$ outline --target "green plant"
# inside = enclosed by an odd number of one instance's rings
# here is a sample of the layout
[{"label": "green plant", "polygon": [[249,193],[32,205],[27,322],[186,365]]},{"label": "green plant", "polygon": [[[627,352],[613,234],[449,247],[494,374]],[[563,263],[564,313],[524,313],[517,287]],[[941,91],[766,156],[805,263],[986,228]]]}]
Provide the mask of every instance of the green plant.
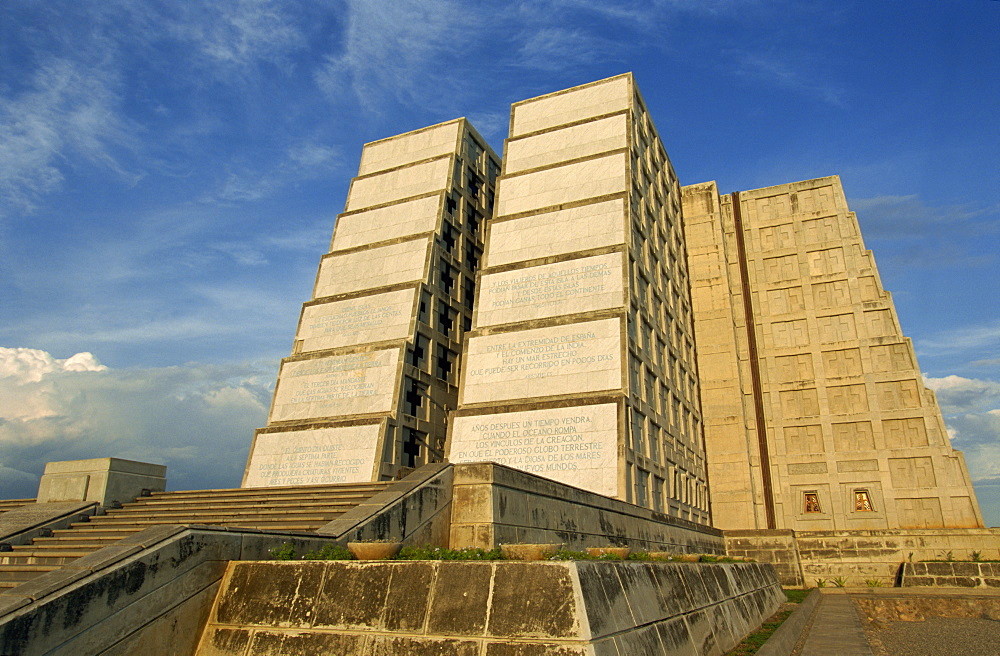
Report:
[{"label": "green plant", "polygon": [[913,552],[909,552],[908,557],[908,561],[912,563],[914,554]]},{"label": "green plant", "polygon": [[845,587],[847,583],[847,578],[843,576],[838,576],[831,580],[836,587],[841,588]]},{"label": "green plant", "polygon": [[982,556],[982,552],[974,550],[970,554],[971,560],[974,562],[981,562]]},{"label": "green plant", "polygon": [[402,548],[396,560],[503,560],[503,555],[499,547],[488,550],[476,547],[469,547],[458,549],[450,549],[427,545],[418,547],[409,546]]},{"label": "green plant", "polygon": [[823,578],[816,578],[815,580],[818,588],[825,588],[828,581],[827,579]]},{"label": "green plant", "polygon": [[793,603],[802,603],[806,597],[810,592],[809,590],[793,589],[785,589],[784,591],[788,602]]},{"label": "green plant", "polygon": [[868,578],[870,579],[865,579],[865,583],[867,587],[873,588],[878,587],[883,587],[884,585],[881,579],[875,578]]},{"label": "green plant", "polygon": [[300,557],[304,560],[353,560],[354,558],[350,551],[344,546],[333,544],[326,544],[318,550],[307,552]]},{"label": "green plant", "polygon": [[954,562],[954,556],[952,550],[947,550],[949,551],[938,553],[939,559],[948,562]]},{"label": "green plant", "polygon": [[284,543],[279,547],[270,548],[271,557],[276,560],[287,561],[295,559],[295,551],[294,546],[290,543]]},{"label": "green plant", "polygon": [[631,552],[626,560],[641,561],[652,561],[653,559],[648,552],[642,551],[638,551],[634,552]]}]

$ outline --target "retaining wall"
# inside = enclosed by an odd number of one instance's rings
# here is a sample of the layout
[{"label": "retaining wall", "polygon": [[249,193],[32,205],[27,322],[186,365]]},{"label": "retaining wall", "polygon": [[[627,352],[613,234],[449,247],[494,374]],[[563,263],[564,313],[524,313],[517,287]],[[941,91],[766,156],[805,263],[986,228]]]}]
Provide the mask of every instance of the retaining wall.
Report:
[{"label": "retaining wall", "polygon": [[245,656],[270,653],[297,656],[332,653],[383,656],[402,654],[501,656],[553,654],[561,656],[617,656],[621,654],[723,654],[774,612],[785,599],[772,567],[753,563],[705,564],[620,561],[540,562],[333,561],[329,562],[231,563],[197,653],[202,656]]}]

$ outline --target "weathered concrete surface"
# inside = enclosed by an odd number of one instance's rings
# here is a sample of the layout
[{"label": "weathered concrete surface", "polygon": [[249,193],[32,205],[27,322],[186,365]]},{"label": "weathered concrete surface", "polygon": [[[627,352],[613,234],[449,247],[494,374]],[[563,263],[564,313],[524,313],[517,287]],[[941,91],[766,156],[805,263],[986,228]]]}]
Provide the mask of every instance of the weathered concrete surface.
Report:
[{"label": "weathered concrete surface", "polygon": [[231,563],[197,654],[217,656],[260,654],[379,654],[562,655],[723,654],[770,615],[785,600],[772,567],[755,563],[707,564],[596,561],[564,562],[335,561],[331,562]]},{"label": "weathered concrete surface", "polygon": [[933,590],[908,588],[897,589],[872,589],[864,591],[849,591],[850,596],[862,614],[870,620],[918,622],[931,618],[980,618],[1000,621],[1000,589],[981,589],[973,590],[937,588]]},{"label": "weathered concrete surface", "polygon": [[133,647],[145,654],[192,653],[197,640],[197,633],[214,598],[213,592],[230,560],[265,558],[270,549],[288,541],[299,551],[316,549],[331,541],[307,534],[284,534],[245,529],[202,526],[156,525],[14,588],[0,592],[0,654],[87,654],[124,653]]},{"label": "weathered concrete surface", "polygon": [[[829,582],[838,577],[845,579],[847,587],[867,585],[867,581],[878,580],[884,586],[895,586],[903,562],[948,558],[949,553],[956,559],[970,559],[973,552],[979,552],[982,559],[1000,559],[1000,528],[984,529],[911,529],[844,531],[741,530],[724,531],[728,555],[745,556],[774,565],[784,586],[813,587],[819,579]],[[929,576],[956,577],[975,576],[971,574],[941,574]],[[994,576],[990,567],[983,571],[987,578]],[[957,580],[939,585],[964,585]]]},{"label": "weathered concrete surface", "polygon": [[933,586],[970,588],[981,587],[991,588],[1000,590],[1000,562],[919,562],[915,563],[905,563],[902,570],[901,587]]},{"label": "weathered concrete surface", "polygon": [[33,539],[54,530],[65,528],[74,522],[79,522],[95,514],[98,509],[98,503],[93,501],[73,501],[66,502],[30,503],[0,514],[0,543],[11,545],[29,544]]},{"label": "weathered concrete surface", "polygon": [[452,502],[453,466],[439,463],[425,465],[402,480],[392,483],[387,489],[345,513],[333,521],[317,530],[318,534],[335,539],[339,542],[390,539],[402,541],[413,544],[429,544],[447,546]]},{"label": "weathered concrete surface", "polygon": [[806,627],[820,599],[820,591],[816,588],[800,603],[764,644],[756,652],[757,656],[787,656],[791,654],[796,644]]},{"label": "weathered concrete surface", "polygon": [[614,544],[655,551],[725,553],[721,531],[577,488],[529,473],[493,463],[455,464],[450,543],[452,547],[474,546],[488,548],[504,543],[565,543],[567,548],[576,549]]},{"label": "weathered concrete surface", "polygon": [[93,501],[105,506],[133,501],[144,493],[164,491],[166,482],[166,466],[115,458],[96,458],[83,460],[51,462],[47,463],[39,485],[38,502]]}]

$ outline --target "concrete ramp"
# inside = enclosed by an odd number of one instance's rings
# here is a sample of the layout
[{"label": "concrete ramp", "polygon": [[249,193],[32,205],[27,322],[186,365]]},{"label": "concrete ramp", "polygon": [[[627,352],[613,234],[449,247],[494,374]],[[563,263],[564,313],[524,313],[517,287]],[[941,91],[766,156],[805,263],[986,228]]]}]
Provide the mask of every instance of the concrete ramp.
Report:
[{"label": "concrete ramp", "polygon": [[204,656],[356,654],[375,655],[418,654],[488,656],[557,654],[562,655],[724,654],[775,611],[784,598],[772,566],[751,563],[709,564],[619,561],[472,562],[404,561],[363,562],[334,561],[326,562],[231,562],[197,653]]}]

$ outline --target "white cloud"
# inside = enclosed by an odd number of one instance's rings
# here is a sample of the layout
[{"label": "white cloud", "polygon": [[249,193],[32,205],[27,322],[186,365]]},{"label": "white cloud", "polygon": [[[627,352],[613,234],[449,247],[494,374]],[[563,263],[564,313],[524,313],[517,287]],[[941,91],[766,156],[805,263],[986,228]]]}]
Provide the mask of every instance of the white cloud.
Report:
[{"label": "white cloud", "polygon": [[987,218],[1000,213],[1000,206],[981,207],[965,204],[931,206],[925,203],[918,195],[885,195],[869,198],[850,199],[850,206],[858,215],[866,236],[870,238],[923,239],[929,231],[946,229],[949,235],[977,236],[1000,231],[1000,220]]},{"label": "white cloud", "polygon": [[117,93],[115,76],[109,71],[65,59],[50,58],[33,73],[28,88],[18,94],[0,98],[0,213],[4,206],[19,210],[30,210],[40,195],[56,190],[64,179],[62,168],[75,157],[110,169],[132,183],[140,176],[125,170],[113,153],[115,148],[129,145],[133,129],[118,113],[120,99]]},{"label": "white cloud", "polygon": [[274,366],[250,363],[227,366],[193,364],[162,368],[115,370],[103,366],[90,354],[79,354],[61,361],[41,350],[0,348],[0,441],[0,498],[31,496],[46,461],[114,456],[168,465],[168,485],[174,489],[238,486],[253,430],[264,425],[274,377]]},{"label": "white cloud", "polygon": [[453,65],[463,63],[462,57],[481,57],[486,53],[466,54],[476,52],[480,31],[470,17],[473,13],[462,3],[446,0],[347,0],[346,28],[339,51],[327,56],[325,64],[315,74],[316,83],[330,99],[338,103],[351,96],[370,111],[378,111],[381,103],[393,97],[400,101],[436,105],[461,89],[461,71],[471,75],[470,67]]},{"label": "white cloud", "polygon": [[771,55],[756,53],[741,53],[736,71],[738,75],[765,82],[777,87],[788,89],[817,99],[825,103],[842,108],[847,105],[847,93],[843,88],[829,83],[820,83],[813,69],[802,70],[804,63],[800,57],[789,56],[777,57]]},{"label": "white cloud", "polygon": [[620,46],[616,48],[609,42],[589,34],[582,30],[552,26],[532,30],[522,35],[523,42],[517,53],[516,65],[548,72],[557,72],[580,65],[587,65],[598,59],[613,60]]},{"label": "white cloud", "polygon": [[[973,351],[988,348],[995,353],[1000,342],[1000,322],[975,326],[968,326],[943,332],[917,341],[918,349],[918,354],[928,353],[932,354],[955,353]],[[979,360],[981,364],[988,365],[991,360]]]}]

